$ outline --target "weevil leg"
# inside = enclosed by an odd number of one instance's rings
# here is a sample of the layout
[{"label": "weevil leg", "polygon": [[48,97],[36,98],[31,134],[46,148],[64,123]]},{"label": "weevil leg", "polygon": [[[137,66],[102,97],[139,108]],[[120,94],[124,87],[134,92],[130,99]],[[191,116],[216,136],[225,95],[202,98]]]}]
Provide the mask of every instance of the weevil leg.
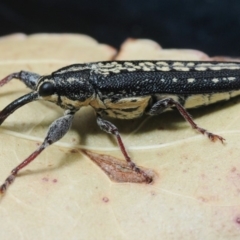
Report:
[{"label": "weevil leg", "polygon": [[164,110],[165,109],[171,107],[176,107],[177,109],[187,122],[191,125],[193,129],[195,129],[199,132],[203,134],[206,134],[211,141],[214,141],[218,139],[223,143],[225,139],[222,137],[218,135],[212,133],[203,128],[200,127],[196,124],[191,116],[183,106],[178,102],[171,98],[165,98],[167,99],[163,99],[156,102],[147,113],[147,114],[152,115],[157,115],[163,112]]},{"label": "weevil leg", "polygon": [[35,88],[39,79],[42,76],[35,73],[25,71],[21,71],[19,72],[13,73],[7,76],[1,80],[0,81],[0,87],[4,85],[13,79],[18,79],[24,83],[27,87],[33,90],[35,90]]},{"label": "weevil leg", "polygon": [[108,133],[113,134],[116,138],[121,151],[130,167],[135,171],[145,177],[146,181],[150,183],[151,181],[152,183],[152,178],[147,175],[146,173],[136,166],[136,165],[131,159],[127,152],[121,137],[119,132],[116,126],[110,122],[106,120],[105,120],[99,115],[97,115],[97,123],[101,130],[102,130]]},{"label": "weevil leg", "polygon": [[49,146],[63,137],[68,131],[72,123],[74,115],[74,112],[69,112],[71,111],[67,110],[64,116],[56,120],[51,124],[49,128],[46,136],[44,140],[44,141],[39,148],[35,151],[27,158],[20,164],[12,170],[10,175],[6,178],[5,182],[0,186],[0,193],[4,193],[7,189],[9,185],[13,182],[18,172],[26,166],[31,162],[45,149]]}]

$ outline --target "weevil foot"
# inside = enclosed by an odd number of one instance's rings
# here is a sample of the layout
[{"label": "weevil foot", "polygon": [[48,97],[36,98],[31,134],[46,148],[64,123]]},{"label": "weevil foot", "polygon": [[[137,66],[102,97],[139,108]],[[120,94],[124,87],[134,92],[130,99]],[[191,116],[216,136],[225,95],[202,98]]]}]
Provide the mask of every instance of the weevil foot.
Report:
[{"label": "weevil foot", "polygon": [[208,132],[206,132],[207,135],[210,140],[214,142],[218,140],[220,140],[223,145],[225,140],[223,137],[222,137],[218,135]]},{"label": "weevil foot", "polygon": [[128,162],[128,163],[132,170],[141,175],[145,178],[146,182],[147,183],[151,183],[153,181],[152,177],[151,177],[147,174],[146,173],[146,172],[142,170],[138,167],[137,167],[135,163],[131,161],[132,162]]},{"label": "weevil foot", "polygon": [[207,131],[208,130],[198,127],[195,129],[197,130],[204,135],[205,133],[209,139],[214,142],[218,140],[220,140],[222,143],[223,144],[225,140],[224,138],[220,136]]},{"label": "weevil foot", "polygon": [[9,175],[5,181],[0,187],[0,194],[4,194],[6,191],[9,185],[12,184],[16,176],[17,175],[12,174],[10,175]]}]

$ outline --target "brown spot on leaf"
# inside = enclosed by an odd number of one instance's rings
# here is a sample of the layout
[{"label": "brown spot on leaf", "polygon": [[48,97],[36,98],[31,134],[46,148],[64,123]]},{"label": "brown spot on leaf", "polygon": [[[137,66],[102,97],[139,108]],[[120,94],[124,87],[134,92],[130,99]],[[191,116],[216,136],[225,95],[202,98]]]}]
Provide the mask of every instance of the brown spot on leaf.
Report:
[{"label": "brown spot on leaf", "polygon": [[132,169],[131,168],[127,163],[109,155],[100,154],[85,150],[81,151],[85,154],[96,164],[105,172],[112,181],[118,182],[122,182],[143,183],[148,183],[150,178],[152,181],[155,175],[153,171],[154,170],[139,168],[144,174],[138,173]]},{"label": "brown spot on leaf", "polygon": [[208,199],[202,196],[199,196],[198,199],[199,200],[203,202],[208,202]]},{"label": "brown spot on leaf", "polygon": [[109,198],[105,197],[102,198],[103,202],[109,202]]},{"label": "brown spot on leaf", "polygon": [[238,217],[237,216],[235,220],[236,222],[236,223],[240,225],[240,216],[239,216]]},{"label": "brown spot on leaf", "polygon": [[71,149],[70,152],[71,153],[76,154],[74,153],[78,153],[78,150],[76,149]]},{"label": "brown spot on leaf", "polygon": [[44,177],[43,176],[42,181],[47,182],[50,180],[46,177]]}]

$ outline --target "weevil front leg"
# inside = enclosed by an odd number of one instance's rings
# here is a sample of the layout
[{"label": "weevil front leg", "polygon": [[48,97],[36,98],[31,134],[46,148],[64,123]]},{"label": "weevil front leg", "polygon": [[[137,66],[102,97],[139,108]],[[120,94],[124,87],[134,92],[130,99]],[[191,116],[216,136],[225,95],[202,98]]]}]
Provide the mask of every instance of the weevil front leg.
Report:
[{"label": "weevil front leg", "polygon": [[33,90],[35,90],[36,86],[38,81],[41,76],[41,75],[34,73],[25,71],[21,71],[19,72],[13,73],[7,76],[3,79],[0,82],[0,87],[4,85],[13,79],[18,79],[24,83],[27,87]]},{"label": "weevil front leg", "polygon": [[5,182],[0,186],[0,193],[4,193],[7,189],[9,185],[13,182],[18,172],[26,166],[31,162],[45,149],[49,146],[63,137],[68,131],[72,123],[74,115],[74,112],[69,112],[71,111],[67,110],[64,116],[56,120],[51,124],[49,128],[46,136],[43,143],[42,143],[40,147],[27,158],[20,164],[12,170],[10,175],[6,178]]},{"label": "weevil front leg", "polygon": [[212,133],[203,128],[199,127],[194,121],[191,116],[183,106],[178,102],[171,98],[165,98],[167,99],[163,99],[156,102],[147,113],[147,114],[152,115],[157,115],[163,112],[166,108],[174,107],[178,108],[177,109],[187,122],[191,125],[193,129],[195,129],[199,132],[203,134],[206,134],[211,141],[214,141],[218,139],[223,143],[225,139],[222,137],[218,135]]},{"label": "weevil front leg", "polygon": [[101,130],[102,130],[108,133],[113,134],[116,138],[121,151],[130,167],[135,171],[145,177],[147,183],[148,181],[148,183],[152,182],[152,178],[145,173],[144,171],[137,167],[135,163],[133,162],[128,154],[124,145],[122,139],[118,130],[116,126],[110,122],[106,120],[105,120],[99,115],[97,115],[97,123]]}]

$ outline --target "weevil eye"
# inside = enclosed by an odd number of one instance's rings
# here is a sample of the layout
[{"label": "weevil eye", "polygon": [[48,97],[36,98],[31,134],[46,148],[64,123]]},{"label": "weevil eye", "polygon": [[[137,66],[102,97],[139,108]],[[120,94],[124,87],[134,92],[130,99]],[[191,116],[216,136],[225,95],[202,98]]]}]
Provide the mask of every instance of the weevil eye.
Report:
[{"label": "weevil eye", "polygon": [[38,91],[40,96],[49,96],[55,93],[55,88],[53,84],[54,83],[48,82],[44,82],[40,87]]}]

